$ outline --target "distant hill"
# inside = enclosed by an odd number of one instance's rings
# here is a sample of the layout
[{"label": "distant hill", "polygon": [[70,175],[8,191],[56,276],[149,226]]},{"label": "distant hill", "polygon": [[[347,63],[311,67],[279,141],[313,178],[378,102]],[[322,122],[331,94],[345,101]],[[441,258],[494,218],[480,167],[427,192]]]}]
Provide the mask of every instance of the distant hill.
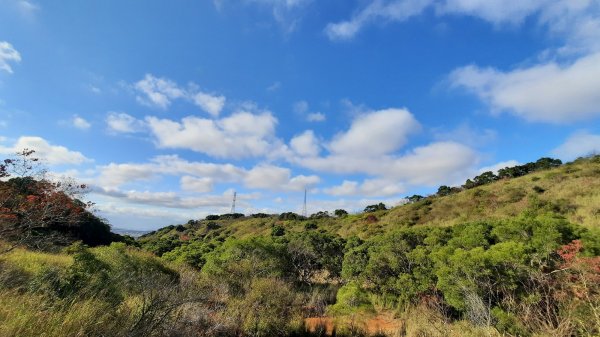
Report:
[{"label": "distant hill", "polygon": [[137,238],[150,232],[151,231],[134,230],[128,229],[124,229],[112,227],[112,232],[113,232],[120,235],[125,235],[133,237],[133,238]]}]

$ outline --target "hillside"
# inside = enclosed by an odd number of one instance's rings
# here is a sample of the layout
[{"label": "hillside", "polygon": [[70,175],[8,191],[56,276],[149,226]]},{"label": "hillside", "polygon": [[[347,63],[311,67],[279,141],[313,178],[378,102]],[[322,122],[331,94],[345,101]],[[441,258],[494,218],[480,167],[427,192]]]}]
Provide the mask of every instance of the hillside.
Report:
[{"label": "hillside", "polygon": [[[233,336],[433,336],[594,336],[600,333],[600,241],[599,211],[600,157],[591,157],[549,169],[530,162],[521,177],[502,179],[488,171],[466,182],[464,189],[441,187],[439,194],[425,198],[412,195],[410,203],[387,210],[375,204],[362,214],[331,216],[322,211],[305,220],[295,214],[216,215],[149,233],[134,241],[111,234],[108,225],[100,221],[101,232],[78,217],[82,214],[90,216],[75,197],[42,180],[16,178],[0,185],[4,189],[5,207],[0,227],[7,235],[0,236],[0,336],[38,336],[41,330],[48,336],[193,336],[202,337]],[[42,222],[37,209],[46,205],[56,206],[53,221]],[[25,193],[13,193],[17,187],[25,188]]]},{"label": "hillside", "polygon": [[529,209],[543,209],[565,217],[568,221],[587,227],[600,227],[600,156],[579,160],[554,168],[531,173],[521,177],[504,179],[446,196],[430,196],[423,200],[372,213],[352,214],[339,218],[333,216],[320,218],[316,217],[303,220],[281,220],[277,214],[263,218],[247,217],[223,220],[202,220],[194,221],[177,228],[173,226],[164,228],[141,237],[140,242],[145,243],[159,238],[182,237],[188,240],[209,235],[213,237],[225,237],[234,236],[239,238],[264,235],[270,235],[273,227],[277,225],[293,232],[304,232],[306,223],[315,224],[320,229],[345,238],[355,236],[365,239],[402,227],[419,225],[448,226],[467,222],[502,219],[516,216]]}]

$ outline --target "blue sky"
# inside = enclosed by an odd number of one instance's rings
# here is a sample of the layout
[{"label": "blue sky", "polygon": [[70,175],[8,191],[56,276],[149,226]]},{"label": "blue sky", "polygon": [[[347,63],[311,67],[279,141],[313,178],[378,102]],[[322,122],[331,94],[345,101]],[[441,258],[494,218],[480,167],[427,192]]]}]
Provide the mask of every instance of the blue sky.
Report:
[{"label": "blue sky", "polygon": [[238,193],[238,210],[243,213],[301,211],[304,187],[309,190],[309,212],[342,208],[355,212],[380,200],[391,206],[402,201],[406,195],[432,193],[442,184],[458,185],[479,172],[551,156],[567,160],[600,151],[600,0],[343,0],[321,1],[312,0],[98,1],[0,0],[0,154],[7,156],[24,147],[35,149],[54,173],[75,177],[93,187],[87,198],[96,201],[98,212],[117,228],[148,229],[229,211],[234,190]]}]

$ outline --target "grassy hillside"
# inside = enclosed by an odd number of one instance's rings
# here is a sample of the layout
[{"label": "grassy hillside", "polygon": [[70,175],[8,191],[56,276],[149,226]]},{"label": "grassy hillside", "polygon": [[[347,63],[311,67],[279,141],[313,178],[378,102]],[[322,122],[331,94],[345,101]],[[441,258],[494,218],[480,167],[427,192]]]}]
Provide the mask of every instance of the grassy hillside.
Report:
[{"label": "grassy hillside", "polygon": [[342,218],[333,217],[301,220],[280,220],[278,216],[263,218],[244,217],[239,219],[221,220],[202,220],[185,225],[177,230],[173,227],[168,227],[141,237],[140,242],[144,243],[161,238],[167,240],[183,237],[186,241],[207,236],[214,238],[224,238],[232,236],[240,238],[270,234],[274,226],[279,225],[292,232],[303,232],[307,224],[316,224],[318,228],[343,237],[357,236],[364,239],[384,233],[397,228],[417,225],[448,226],[468,222],[509,218],[531,209],[546,210],[565,217],[568,221],[587,227],[600,227],[600,157],[592,157],[565,164],[560,167],[536,172],[517,178],[502,179],[492,183],[445,196],[432,196],[420,201],[395,207],[389,210],[365,214],[348,215]]},{"label": "grassy hillside", "polygon": [[[473,179],[464,190],[446,188],[447,196],[435,195],[391,209],[337,217],[321,212],[306,220],[293,213],[213,216],[149,233],[134,242],[127,240],[90,248],[68,232],[40,230],[32,220],[25,227],[16,215],[36,216],[36,206],[46,201],[29,192],[24,197],[6,192],[6,199],[31,208],[12,208],[0,226],[8,229],[12,235],[0,237],[0,336],[58,336],[238,336],[323,336],[327,335],[348,336],[597,336],[600,332],[600,238],[599,214],[600,156],[513,178],[497,180],[490,172]],[[81,238],[92,236],[94,227],[76,226]],[[69,240],[53,240],[59,234]],[[34,235],[35,241],[20,239]],[[30,242],[44,242],[43,247]]]}]

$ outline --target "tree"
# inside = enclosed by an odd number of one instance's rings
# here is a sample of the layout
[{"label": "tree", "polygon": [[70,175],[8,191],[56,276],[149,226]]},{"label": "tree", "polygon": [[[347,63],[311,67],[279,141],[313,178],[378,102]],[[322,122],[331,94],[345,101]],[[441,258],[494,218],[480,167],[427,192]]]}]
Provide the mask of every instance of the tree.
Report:
[{"label": "tree", "polygon": [[364,213],[368,213],[375,212],[381,210],[387,210],[387,208],[384,203],[380,203],[378,204],[370,205],[366,207],[365,206]]},{"label": "tree", "polygon": [[281,214],[280,214],[278,218],[280,220],[297,220],[301,218],[301,216],[295,213],[291,212],[285,212]]},{"label": "tree", "polygon": [[497,180],[498,180],[498,178],[494,173],[490,171],[486,171],[472,179],[468,179],[463,186],[464,188],[469,189],[483,185],[488,184]]},{"label": "tree", "polygon": [[339,218],[340,218],[344,217],[348,215],[348,212],[345,210],[341,209],[337,209],[334,211],[334,215]]},{"label": "tree", "polygon": [[438,196],[445,196],[450,195],[456,193],[460,191],[460,188],[456,187],[450,187],[446,185],[443,185],[439,187],[437,193]]},{"label": "tree", "polygon": [[326,211],[320,211],[318,212],[313,214],[308,218],[312,219],[316,219],[329,218],[330,216],[328,212]]},{"label": "tree", "polygon": [[118,236],[110,233],[110,226],[89,211],[94,204],[80,200],[87,191],[87,186],[76,182],[72,179],[66,178],[61,181],[52,180],[48,177],[47,172],[32,150],[23,150],[13,158],[5,159],[0,167],[0,175],[9,181],[0,181],[0,236],[16,245],[23,244],[33,247],[42,248],[57,241],[65,243],[78,239],[92,245],[109,243]]},{"label": "tree", "polygon": [[535,166],[536,170],[541,170],[553,168],[558,167],[562,165],[562,161],[559,159],[555,159],[547,157],[542,157],[535,162]]},{"label": "tree", "polygon": [[420,201],[424,199],[424,197],[420,195],[414,195],[407,197],[407,198],[410,203],[414,203]]},{"label": "tree", "polygon": [[341,272],[343,259],[345,242],[340,237],[329,234],[316,231],[307,231],[300,233],[296,233],[290,236],[287,246],[288,253],[295,273],[299,281],[309,283],[315,274],[322,270],[327,270],[330,276],[339,276]]}]

